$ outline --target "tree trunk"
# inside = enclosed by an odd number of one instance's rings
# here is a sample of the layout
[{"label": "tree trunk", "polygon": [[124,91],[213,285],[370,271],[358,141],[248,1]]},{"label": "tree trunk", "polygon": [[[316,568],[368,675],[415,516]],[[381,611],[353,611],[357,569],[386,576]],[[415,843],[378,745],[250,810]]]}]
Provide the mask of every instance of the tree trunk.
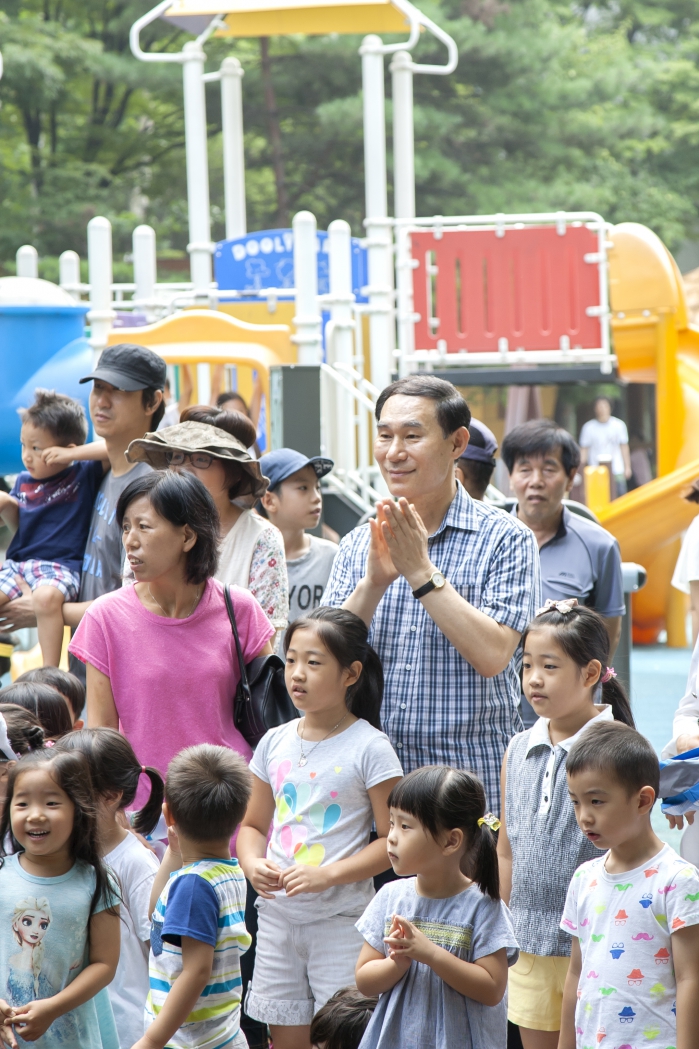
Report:
[{"label": "tree trunk", "polygon": [[269,53],[269,37],[260,37],[261,69],[265,103],[271,147],[277,197],[277,222],[280,227],[286,227],[290,226],[288,198],[285,176],[280,127],[272,76],[271,59]]}]

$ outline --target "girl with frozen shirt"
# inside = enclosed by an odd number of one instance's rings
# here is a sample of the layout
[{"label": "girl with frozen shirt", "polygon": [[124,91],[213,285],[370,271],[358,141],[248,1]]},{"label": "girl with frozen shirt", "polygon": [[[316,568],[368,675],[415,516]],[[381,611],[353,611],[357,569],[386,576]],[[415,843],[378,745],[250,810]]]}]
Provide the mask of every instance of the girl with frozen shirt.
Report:
[{"label": "girl with frozen shirt", "polygon": [[473,774],[443,766],[428,766],[411,772],[389,795],[388,855],[399,880],[384,885],[356,925],[365,940],[357,965],[356,982],[361,993],[381,996],[359,1049],[452,1049],[503,1049],[507,1041],[506,991],[508,966],[515,963],[518,951],[509,911],[500,898],[495,835],[500,822],[486,810],[484,786]]},{"label": "girl with frozen shirt", "polygon": [[131,815],[131,825],[136,833],[149,834],[159,821],[164,795],[164,783],[156,769],[141,766],[129,742],[112,728],[97,728],[71,732],[57,744],[57,750],[78,751],[84,754],[90,764],[98,816],[101,851],[105,863],[118,878],[121,895],[121,952],[115,977],[108,989],[121,1049],[130,1049],[143,1035],[145,1006],[149,988],[148,966],[150,939],[149,897],[159,865],[154,853],[125,828],[124,811],[132,807],[142,774],[150,780],[150,795],[144,807]]},{"label": "girl with frozen shirt", "polygon": [[[347,610],[322,607],[291,624],[286,635],[286,686],[304,718],[268,732],[259,744],[250,765],[253,776],[253,795],[238,836],[238,856],[246,875],[258,893],[259,924],[254,975],[245,1010],[253,1018],[270,1025],[275,1049],[308,1049],[312,1016],[337,990],[352,983],[362,940],[353,925],[374,894],[372,876],[386,870],[387,797],[403,771],[388,738],[378,729],[384,679],[378,657],[367,643],[368,629],[361,619]],[[379,840],[369,841],[374,820]]]},{"label": "girl with frozen shirt", "polygon": [[12,855],[0,844],[0,1015],[3,1041],[15,1046],[19,1037],[42,1049],[78,1046],[82,1049],[105,1049],[106,1019],[99,1011],[99,992],[113,980],[119,957],[119,901],[99,854],[98,833],[88,761],[79,753],[62,753],[53,748],[26,755],[10,771],[6,801],[0,823],[0,843],[11,830]]},{"label": "girl with frozen shirt", "polygon": [[[221,584],[212,578],[216,568],[219,519],[213,500],[200,480],[189,473],[150,473],[128,484],[117,504],[117,519],[137,583],[97,598],[87,611],[71,642],[70,651],[87,664],[87,706],[90,725],[119,728],[131,743],[139,761],[165,774],[170,760],[183,748],[205,742],[229,747],[249,760],[253,751],[234,725],[232,702],[241,674]],[[230,587],[245,664],[260,655],[271,654],[274,629],[254,597],[238,587]],[[144,805],[148,794],[142,784],[134,800],[137,807]]]}]

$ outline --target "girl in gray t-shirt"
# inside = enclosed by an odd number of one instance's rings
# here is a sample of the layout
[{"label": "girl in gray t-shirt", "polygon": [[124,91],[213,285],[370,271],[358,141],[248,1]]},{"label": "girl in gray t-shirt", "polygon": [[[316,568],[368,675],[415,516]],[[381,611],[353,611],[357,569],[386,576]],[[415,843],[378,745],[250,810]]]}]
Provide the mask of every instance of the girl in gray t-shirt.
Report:
[{"label": "girl in gray t-shirt", "polygon": [[506,991],[508,968],[517,960],[518,950],[508,909],[500,899],[495,834],[500,822],[485,810],[485,789],[471,773],[442,766],[430,766],[413,771],[393,789],[389,797],[388,853],[394,870],[402,879],[383,886],[356,924],[365,941],[357,966],[356,979],[359,990],[366,995],[380,994],[379,1002],[363,1038],[359,1049],[448,1049],[502,1049],[507,1040]]}]

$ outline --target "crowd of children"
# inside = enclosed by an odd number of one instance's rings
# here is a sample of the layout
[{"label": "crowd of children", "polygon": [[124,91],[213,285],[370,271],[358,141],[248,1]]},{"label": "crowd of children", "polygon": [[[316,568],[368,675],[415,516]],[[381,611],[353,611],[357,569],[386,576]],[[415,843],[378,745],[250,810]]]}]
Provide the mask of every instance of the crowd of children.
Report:
[{"label": "crowd of children", "polygon": [[[320,481],[333,462],[282,448],[259,460],[269,485],[257,509],[284,538],[291,622],[279,639],[287,689],[301,717],[264,734],[250,761],[224,746],[202,744],[181,749],[163,770],[141,764],[129,740],[113,728],[84,728],[85,686],[58,667],[63,635],[62,604],[76,599],[87,527],[106,459],[101,446],[86,446],[86,415],[69,397],[40,391],[21,421],[24,471],[0,502],[0,514],[16,531],[0,576],[1,605],[31,587],[44,663],[0,690],[0,1042],[15,1047],[31,1041],[41,1049],[241,1049],[248,1044],[241,1022],[256,1024],[278,1049],[505,1049],[516,1025],[524,1049],[691,1048],[699,1026],[699,871],[656,837],[650,816],[659,791],[659,759],[634,726],[630,705],[610,663],[610,636],[603,617],[572,600],[548,601],[522,635],[522,690],[539,720],[510,740],[502,767],[500,819],[489,813],[483,783],[467,770],[432,764],[404,775],[399,754],[382,730],[383,669],[364,621],[350,611],[321,604],[337,547],[313,534],[321,517]],[[481,496],[492,471],[494,438],[481,433],[474,445]]]}]

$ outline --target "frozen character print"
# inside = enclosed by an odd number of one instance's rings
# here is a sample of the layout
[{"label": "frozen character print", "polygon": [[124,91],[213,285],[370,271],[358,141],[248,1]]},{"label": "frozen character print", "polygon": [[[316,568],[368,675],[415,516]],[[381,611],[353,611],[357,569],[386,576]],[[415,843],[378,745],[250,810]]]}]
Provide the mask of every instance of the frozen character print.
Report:
[{"label": "frozen character print", "polygon": [[[7,1002],[14,1007],[23,1006],[34,1000],[52,997],[57,992],[45,972],[45,939],[52,921],[51,908],[47,897],[27,897],[15,904],[12,922],[12,932],[20,950],[9,957],[7,985]],[[77,1037],[77,1028],[73,1018],[68,1013],[54,1021],[50,1028],[58,1040],[67,1044]]]}]

